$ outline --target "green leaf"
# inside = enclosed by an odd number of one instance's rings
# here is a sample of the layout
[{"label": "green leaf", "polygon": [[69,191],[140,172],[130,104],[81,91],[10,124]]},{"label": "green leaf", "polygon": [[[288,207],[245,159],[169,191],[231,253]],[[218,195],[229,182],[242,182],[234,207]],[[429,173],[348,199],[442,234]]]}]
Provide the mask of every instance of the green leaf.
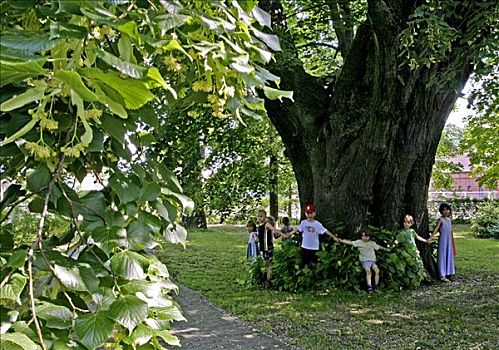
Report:
[{"label": "green leaf", "polygon": [[44,97],[44,93],[47,87],[46,83],[43,83],[33,88],[29,89],[23,93],[12,98],[0,104],[0,111],[7,112],[24,106],[32,102],[42,100]]},{"label": "green leaf", "polygon": [[130,336],[131,341],[132,345],[139,346],[146,345],[149,341],[154,335],[154,330],[149,327],[148,326],[143,324],[139,324],[135,329]]},{"label": "green leaf", "polygon": [[164,37],[166,33],[172,29],[180,26],[187,22],[191,18],[190,16],[176,13],[167,13],[169,14],[161,15],[156,17],[158,27],[161,29],[161,37]]},{"label": "green leaf", "polygon": [[288,98],[293,101],[293,91],[289,91],[281,90],[276,89],[265,86],[264,88],[263,86],[264,93],[266,97],[272,100],[278,99],[282,101],[282,97]]},{"label": "green leaf", "polygon": [[96,244],[105,254],[109,256],[111,249],[117,246],[117,239],[116,230],[120,228],[114,227],[110,229],[106,227],[97,227],[91,234],[92,239],[96,242]]},{"label": "green leaf", "polygon": [[47,72],[47,70],[42,68],[47,59],[45,58],[40,58],[27,61],[12,61],[1,59],[0,62],[0,88],[8,84],[21,81],[26,78],[35,76],[40,75],[45,75]]},{"label": "green leaf", "polygon": [[82,70],[85,76],[97,79],[117,91],[123,98],[127,109],[138,109],[155,97],[147,88],[145,84],[141,81],[121,78],[118,74],[114,72],[104,73],[97,69],[87,69]]},{"label": "green leaf", "polygon": [[161,308],[157,310],[155,310],[156,312],[157,318],[164,320],[173,321],[187,321],[187,320],[182,314],[177,306],[173,305],[169,306],[166,306]]},{"label": "green leaf", "polygon": [[160,233],[163,223],[160,218],[150,213],[144,211],[140,211],[138,219],[142,222],[147,224],[153,233],[153,234],[157,234]]},{"label": "green leaf", "polygon": [[154,207],[157,211],[159,216],[166,220],[169,223],[174,221],[176,217],[177,213],[175,208],[174,208],[170,205],[168,205],[169,203],[165,206],[161,198],[158,198],[153,204]]},{"label": "green leaf", "polygon": [[281,51],[281,49],[278,36],[276,35],[264,33],[265,32],[260,31],[253,27],[252,30],[255,36],[263,42],[271,49],[274,51]]},{"label": "green leaf", "polygon": [[190,214],[193,211],[194,207],[194,203],[191,198],[190,198],[185,195],[170,190],[170,189],[163,187],[162,189],[162,193],[169,196],[174,198],[181,204],[184,211]]},{"label": "green leaf", "polygon": [[23,249],[17,249],[19,250],[14,250],[8,261],[7,265],[11,267],[18,268],[23,268],[27,257],[27,251]]},{"label": "green leaf", "polygon": [[151,182],[146,182],[142,190],[141,198],[142,198],[147,201],[154,201],[161,193],[161,188],[157,183]]},{"label": "green leaf", "polygon": [[2,35],[0,38],[0,45],[9,48],[14,49],[25,52],[33,53],[48,50],[54,48],[58,44],[58,40],[50,40],[50,34],[38,34],[29,36],[20,35]]},{"label": "green leaf", "polygon": [[180,342],[178,338],[175,336],[169,333],[168,330],[159,330],[161,331],[156,331],[156,336],[158,336],[162,338],[167,344],[174,346],[180,346]]},{"label": "green leaf", "polygon": [[140,45],[141,41],[137,25],[135,22],[131,21],[124,24],[117,26],[114,28],[125,34],[129,36],[136,44]]},{"label": "green leaf", "polygon": [[237,0],[238,3],[241,7],[246,13],[251,13],[252,9],[255,7],[258,2],[258,0]]},{"label": "green leaf", "polygon": [[161,74],[157,68],[153,67],[149,69],[147,76],[152,79],[156,82],[166,90],[170,92],[174,98],[175,99],[177,99],[177,92],[165,81],[161,75]]},{"label": "green leaf", "polygon": [[148,265],[148,260],[144,257],[136,252],[128,251],[124,251],[116,254],[111,258],[111,268],[114,273],[128,280],[141,280],[145,278],[144,270],[144,266]]},{"label": "green leaf", "polygon": [[88,29],[84,27],[72,24],[66,24],[59,22],[51,22],[50,27],[50,39],[62,38],[65,39],[83,39],[87,37],[88,33]]},{"label": "green leaf", "polygon": [[120,72],[131,77],[136,79],[140,79],[144,78],[147,74],[147,68],[139,66],[129,62],[123,60],[101,49],[96,49],[97,56],[105,62]]},{"label": "green leaf", "polygon": [[101,125],[103,129],[121,144],[125,142],[126,129],[122,121],[114,117],[104,114],[101,119],[102,124]]},{"label": "green leaf", "polygon": [[162,285],[160,282],[142,281],[132,281],[122,286],[124,292],[128,294],[135,295],[138,293],[142,293],[146,298],[153,299],[159,297],[162,293]]},{"label": "green leaf", "polygon": [[14,141],[23,136],[27,133],[34,127],[37,122],[37,120],[36,119],[32,119],[27,123],[20,129],[13,134],[7,138],[0,142],[0,146],[4,146]]},{"label": "green leaf", "polygon": [[62,266],[56,264],[53,266],[55,274],[59,281],[66,287],[72,290],[90,292],[82,278],[79,268],[80,267],[74,266],[70,268]]},{"label": "green leaf", "polygon": [[81,278],[85,285],[87,289],[90,293],[94,293],[98,291],[99,287],[99,280],[96,276],[96,270],[92,269],[90,265],[86,264],[80,264],[79,266],[79,270]]},{"label": "green leaf", "polygon": [[120,117],[123,119],[127,119],[128,115],[125,108],[124,109],[123,105],[113,100],[109,97],[106,95],[99,95],[99,97],[103,103],[104,104],[108,107],[111,112]]},{"label": "green leaf", "polygon": [[111,336],[114,326],[114,322],[106,316],[107,311],[100,311],[95,313],[81,315],[76,320],[75,330],[80,342],[89,349],[95,349],[104,342]]},{"label": "green leaf", "polygon": [[67,329],[71,327],[72,313],[67,307],[62,306],[53,304],[48,302],[43,301],[36,305],[36,313],[38,317],[46,321],[45,326],[50,328],[61,329]]},{"label": "green leaf", "polygon": [[131,61],[133,57],[134,60],[133,51],[133,50],[129,37],[127,36],[122,35],[119,40],[118,43],[118,49],[120,56],[122,60],[134,63],[136,63]]},{"label": "green leaf", "polygon": [[145,224],[138,221],[134,221],[127,227],[127,239],[130,245],[130,248],[134,250],[139,250],[143,249],[150,240],[151,240],[149,234],[151,233],[151,229]]},{"label": "green leaf", "polygon": [[21,301],[20,296],[26,284],[27,278],[19,273],[14,273],[9,279],[7,284],[4,285],[0,290],[0,305],[15,303],[22,305]]},{"label": "green leaf", "polygon": [[252,9],[251,13],[253,17],[257,20],[260,25],[265,26],[271,28],[271,18],[270,14],[263,10],[257,6],[256,6]]},{"label": "green leaf", "polygon": [[129,330],[129,332],[132,332],[134,328],[146,318],[148,313],[148,308],[147,303],[141,300],[137,297],[132,295],[126,295],[128,296],[121,297],[111,304],[110,309],[108,315]]},{"label": "green leaf", "polygon": [[41,163],[34,171],[29,172],[26,178],[27,184],[28,189],[33,192],[38,192],[48,187],[48,185],[51,179],[51,175],[49,170],[45,164]]},{"label": "green leaf", "polygon": [[28,337],[22,333],[17,332],[15,333],[8,333],[0,335],[0,349],[9,350],[37,350],[41,348]]},{"label": "green leaf", "polygon": [[280,78],[269,71],[267,69],[257,66],[257,70],[256,75],[262,80],[263,84],[267,83],[268,81],[275,82],[278,86],[280,82]]},{"label": "green leaf", "polygon": [[183,53],[189,58],[192,63],[193,59],[181,45],[177,40],[173,39],[165,46],[163,46],[163,50],[168,51],[178,50],[179,51]]},{"label": "green leaf", "polygon": [[122,176],[114,173],[109,180],[109,185],[113,190],[117,194],[121,204],[126,204],[126,203],[134,201],[138,199],[140,195],[140,191],[139,187],[132,182],[128,179],[127,179]]},{"label": "green leaf", "polygon": [[81,196],[79,209],[81,214],[84,218],[84,220],[89,221],[101,220],[106,217],[107,209],[107,203],[105,198],[102,192],[98,191],[90,191],[82,197]]},{"label": "green leaf", "polygon": [[55,78],[56,78],[65,83],[70,88],[76,92],[83,100],[90,101],[98,101],[98,96],[94,94],[91,90],[89,90],[83,82],[81,76],[77,72],[73,71],[68,71],[60,70],[55,74]]}]

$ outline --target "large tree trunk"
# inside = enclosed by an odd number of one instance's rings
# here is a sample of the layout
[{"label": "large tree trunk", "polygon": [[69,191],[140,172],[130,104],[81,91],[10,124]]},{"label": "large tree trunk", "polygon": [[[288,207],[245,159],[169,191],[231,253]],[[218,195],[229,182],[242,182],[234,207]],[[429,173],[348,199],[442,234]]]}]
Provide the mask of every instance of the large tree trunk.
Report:
[{"label": "large tree trunk", "polygon": [[[344,65],[333,86],[327,90],[321,80],[306,74],[299,59],[288,54],[294,50],[292,41],[287,34],[279,34],[286,55],[277,57],[278,64],[272,69],[282,78],[280,88],[294,91],[294,102],[267,101],[266,105],[269,116],[282,138],[293,166],[298,184],[300,203],[315,202],[317,206],[317,217],[327,225],[336,222],[346,223],[346,235],[353,238],[369,224],[394,230],[406,213],[415,216],[417,230],[424,236],[428,235],[427,193],[436,151],[445,122],[457,98],[472,70],[472,66],[462,53],[467,47],[453,47],[447,61],[412,70],[400,65],[399,36],[404,27],[410,13],[418,4],[418,0],[402,6],[396,1],[370,1],[367,22],[360,26],[345,58]],[[452,82],[442,85],[444,73],[450,70],[455,74]]]}]

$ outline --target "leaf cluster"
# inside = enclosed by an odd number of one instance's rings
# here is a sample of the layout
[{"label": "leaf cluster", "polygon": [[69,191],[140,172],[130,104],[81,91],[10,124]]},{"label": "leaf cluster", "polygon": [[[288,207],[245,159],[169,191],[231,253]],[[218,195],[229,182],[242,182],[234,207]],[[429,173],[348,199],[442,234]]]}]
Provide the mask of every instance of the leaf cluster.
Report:
[{"label": "leaf cluster", "polygon": [[[2,1],[0,24],[0,89],[0,149],[2,186],[8,186],[1,201],[0,280],[1,348],[41,349],[78,348],[95,349],[104,344],[111,348],[136,349],[162,349],[164,344],[179,345],[179,340],[169,333],[170,321],[184,319],[170,295],[178,289],[170,280],[167,268],[152,253],[180,211],[191,211],[194,203],[184,193],[174,173],[147,152],[157,141],[152,131],[160,127],[159,117],[153,107],[169,105],[188,106],[199,105],[219,117],[256,113],[257,87],[276,97],[291,96],[265,84],[273,84],[277,77],[269,76],[261,65],[271,60],[271,51],[280,49],[277,37],[262,31],[269,23],[269,16],[252,3],[242,2],[156,1],[12,1]],[[12,215],[21,204],[40,219],[35,223]],[[78,185],[86,178],[94,179],[95,187],[81,192]],[[62,232],[49,223],[52,216],[68,225]],[[18,237],[21,227],[27,227],[24,237]]]}]

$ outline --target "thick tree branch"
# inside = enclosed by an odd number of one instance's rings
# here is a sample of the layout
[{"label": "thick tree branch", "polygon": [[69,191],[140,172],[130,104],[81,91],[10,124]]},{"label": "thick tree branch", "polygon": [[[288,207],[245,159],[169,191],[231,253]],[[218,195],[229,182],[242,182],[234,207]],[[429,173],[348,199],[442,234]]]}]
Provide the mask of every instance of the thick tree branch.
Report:
[{"label": "thick tree branch", "polygon": [[349,11],[348,2],[344,3],[343,1],[333,0],[328,0],[326,3],[328,4],[335,32],[338,39],[339,47],[341,53],[343,57],[346,57],[351,48],[353,40],[353,22],[350,15]]},{"label": "thick tree branch", "polygon": [[321,46],[333,48],[333,49],[337,50],[339,49],[338,46],[333,44],[321,42],[309,42],[309,43],[298,45],[296,47],[297,49],[301,49],[309,47],[317,46]]}]

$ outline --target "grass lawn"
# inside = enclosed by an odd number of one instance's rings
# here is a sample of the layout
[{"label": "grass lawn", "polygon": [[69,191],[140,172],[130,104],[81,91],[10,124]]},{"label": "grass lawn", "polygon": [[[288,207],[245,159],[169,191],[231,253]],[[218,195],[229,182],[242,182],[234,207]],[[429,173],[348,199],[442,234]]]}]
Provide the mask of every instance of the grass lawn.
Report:
[{"label": "grass lawn", "polygon": [[394,292],[381,291],[371,294],[336,290],[292,293],[245,287],[237,281],[246,276],[242,258],[245,254],[247,237],[244,227],[226,226],[214,226],[207,230],[190,230],[186,251],[180,246],[167,245],[160,257],[167,265],[173,277],[185,285],[200,292],[216,304],[261,330],[285,338],[288,342],[309,349],[499,349],[499,240],[476,239],[467,232],[467,227],[455,225],[457,253],[456,260],[456,277],[451,284],[436,283],[430,286],[423,286],[419,290]]}]

